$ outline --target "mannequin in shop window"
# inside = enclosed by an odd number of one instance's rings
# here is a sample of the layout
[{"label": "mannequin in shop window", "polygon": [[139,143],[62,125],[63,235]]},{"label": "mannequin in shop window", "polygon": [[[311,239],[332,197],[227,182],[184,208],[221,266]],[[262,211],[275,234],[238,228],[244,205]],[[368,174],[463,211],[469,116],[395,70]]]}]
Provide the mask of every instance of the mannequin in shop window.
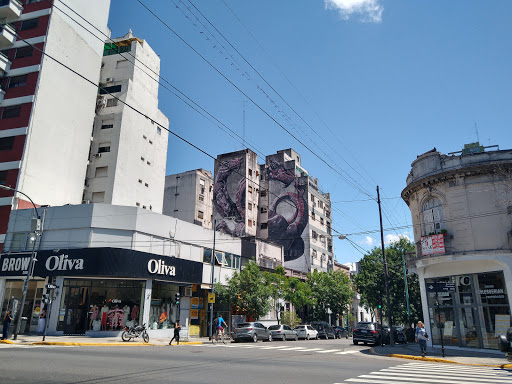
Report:
[{"label": "mannequin in shop window", "polygon": [[168,313],[164,306],[163,305],[161,314],[159,318],[159,329],[164,328],[164,321],[166,325],[166,321],[168,318]]},{"label": "mannequin in shop window", "polygon": [[136,305],[133,306],[131,313],[131,319],[135,322],[133,323],[138,323],[139,311],[139,307]]},{"label": "mannequin in shop window", "polygon": [[98,318],[99,312],[99,307],[96,305],[94,305],[92,309],[91,309],[89,329],[93,329],[93,322]]},{"label": "mannequin in shop window", "polygon": [[121,324],[124,328],[127,324],[129,318],[130,312],[130,307],[127,305],[126,305],[122,308],[123,310],[123,316]]},{"label": "mannequin in shop window", "polygon": [[109,307],[105,304],[104,304],[100,311],[101,317],[101,330],[106,330],[107,324],[107,315],[109,311]]}]

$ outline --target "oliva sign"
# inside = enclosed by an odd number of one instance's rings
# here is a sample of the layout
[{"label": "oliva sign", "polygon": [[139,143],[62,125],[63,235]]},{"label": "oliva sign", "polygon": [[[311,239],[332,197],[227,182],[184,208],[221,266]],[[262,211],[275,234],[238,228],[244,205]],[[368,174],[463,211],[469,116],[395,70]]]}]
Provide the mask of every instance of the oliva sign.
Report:
[{"label": "oliva sign", "polygon": [[176,270],[175,266],[166,265],[164,261],[160,260],[150,259],[152,260],[149,260],[147,265],[148,271],[149,273],[154,274],[164,275],[175,276],[176,274]]},{"label": "oliva sign", "polygon": [[[59,256],[55,255],[49,257],[46,261],[45,266],[48,271],[53,271],[57,270],[61,271],[80,270],[84,270],[84,259],[70,259],[68,255],[62,254]],[[13,257],[11,258],[7,257],[2,260],[2,266],[1,268],[2,272],[8,272],[27,271],[29,266],[30,261],[30,257],[19,258]]]}]

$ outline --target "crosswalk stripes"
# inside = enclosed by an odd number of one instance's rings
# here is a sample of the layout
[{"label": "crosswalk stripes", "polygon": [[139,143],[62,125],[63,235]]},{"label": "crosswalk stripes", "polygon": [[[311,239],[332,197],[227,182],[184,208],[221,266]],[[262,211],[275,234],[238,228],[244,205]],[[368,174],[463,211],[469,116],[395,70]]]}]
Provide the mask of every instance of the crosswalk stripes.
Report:
[{"label": "crosswalk stripes", "polygon": [[512,372],[496,368],[475,366],[442,364],[415,362],[387,368],[372,372],[368,374],[364,374],[354,378],[347,379],[342,383],[361,383],[384,384],[448,384],[456,383],[473,384],[508,384],[512,383]]},{"label": "crosswalk stripes", "polygon": [[252,349],[268,350],[277,351],[285,351],[308,352],[312,352],[322,354],[329,354],[344,355],[356,353],[361,352],[358,350],[350,350],[332,349],[312,348],[305,346],[301,347],[297,347],[286,345],[275,345],[249,344],[202,344],[198,345],[194,345],[197,347],[218,348],[229,348]]}]

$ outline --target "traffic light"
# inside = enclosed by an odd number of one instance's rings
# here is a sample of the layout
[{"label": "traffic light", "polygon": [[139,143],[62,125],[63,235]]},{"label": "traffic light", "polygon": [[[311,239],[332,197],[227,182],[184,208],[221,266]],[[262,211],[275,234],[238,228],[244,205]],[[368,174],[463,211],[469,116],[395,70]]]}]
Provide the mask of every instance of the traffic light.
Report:
[{"label": "traffic light", "polygon": [[42,303],[45,304],[49,303],[49,294],[43,294],[42,297]]},{"label": "traffic light", "polygon": [[380,296],[379,295],[378,302],[378,309],[382,309],[382,300]]},{"label": "traffic light", "polygon": [[178,305],[180,304],[180,293],[176,293],[175,296],[175,304]]}]

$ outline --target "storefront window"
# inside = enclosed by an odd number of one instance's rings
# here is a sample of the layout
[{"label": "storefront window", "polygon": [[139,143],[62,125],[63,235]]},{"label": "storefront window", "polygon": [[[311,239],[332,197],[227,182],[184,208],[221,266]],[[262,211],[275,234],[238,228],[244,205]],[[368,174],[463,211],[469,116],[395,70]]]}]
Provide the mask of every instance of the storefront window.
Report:
[{"label": "storefront window", "polygon": [[177,285],[162,283],[158,283],[154,282],[152,288],[150,316],[150,329],[163,329],[174,328],[174,324],[178,317],[178,307],[174,301],[175,294],[179,292],[179,288]]},{"label": "storefront window", "polygon": [[211,264],[212,250],[207,248],[204,248],[203,251],[203,262]]},{"label": "storefront window", "polygon": [[126,326],[132,326],[142,322],[145,282],[141,281],[121,280],[91,280],[65,279],[64,283],[60,306],[58,325],[57,330],[62,331],[66,334],[83,334],[87,331],[112,331],[119,330]]},{"label": "storefront window", "polygon": [[[20,332],[22,334],[37,331],[39,315],[41,310],[41,299],[45,282],[33,280],[29,282],[28,286],[26,299],[22,315],[22,320]],[[14,318],[16,318],[22,296],[23,282],[22,280],[7,280],[6,283],[5,294],[1,309],[1,316],[4,317],[7,310],[11,310]]]},{"label": "storefront window", "polygon": [[456,276],[456,280],[457,288],[459,295],[460,305],[469,305],[473,304],[472,281],[472,275],[463,275],[461,276]]}]

